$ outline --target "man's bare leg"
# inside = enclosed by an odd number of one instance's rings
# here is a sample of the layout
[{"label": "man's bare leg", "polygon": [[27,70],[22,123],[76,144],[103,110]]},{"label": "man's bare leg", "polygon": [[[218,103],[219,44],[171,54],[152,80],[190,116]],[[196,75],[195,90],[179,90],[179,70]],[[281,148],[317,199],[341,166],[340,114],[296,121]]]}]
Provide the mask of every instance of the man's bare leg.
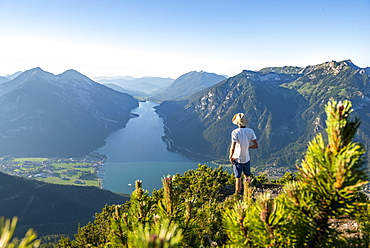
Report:
[{"label": "man's bare leg", "polygon": [[241,178],[236,178],[235,187],[235,194],[237,194],[241,192]]}]

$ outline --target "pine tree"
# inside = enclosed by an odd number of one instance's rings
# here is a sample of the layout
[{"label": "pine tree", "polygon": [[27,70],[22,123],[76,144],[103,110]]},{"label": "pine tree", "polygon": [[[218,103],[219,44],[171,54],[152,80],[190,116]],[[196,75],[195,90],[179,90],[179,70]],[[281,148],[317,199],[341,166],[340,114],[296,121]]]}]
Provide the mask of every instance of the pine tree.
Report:
[{"label": "pine tree", "polygon": [[13,235],[15,231],[18,220],[18,219],[19,218],[15,217],[11,220],[7,219],[6,221],[2,216],[0,219],[0,248],[34,248],[39,247],[41,241],[37,240],[36,241],[37,236],[33,229],[29,229],[25,235],[25,237],[20,240],[16,239],[18,238],[13,238]]},{"label": "pine tree", "polygon": [[319,134],[309,144],[306,155],[300,166],[299,171],[300,183],[289,192],[294,198],[299,200],[294,202],[295,206],[300,209],[304,216],[310,224],[307,230],[309,235],[302,237],[306,244],[311,247],[315,247],[335,245],[338,241],[346,239],[330,224],[333,220],[340,220],[344,218],[352,218],[365,207],[365,203],[361,202],[359,195],[363,185],[367,184],[367,175],[364,158],[365,149],[360,143],[353,142],[354,136],[360,124],[359,119],[350,120],[350,113],[353,111],[351,102],[347,101],[341,102],[331,101],[326,106],[326,112],[327,116],[326,125],[327,141],[325,141],[323,135]]},{"label": "pine tree", "polygon": [[[276,199],[272,199],[267,193],[257,197],[256,201],[252,201],[244,196],[243,200],[236,203],[233,209],[225,211],[224,218],[224,226],[230,238],[229,244],[237,247],[342,247],[348,243],[349,239],[343,232],[338,230],[334,224],[344,220],[356,219],[359,213],[367,214],[367,201],[361,194],[362,185],[367,184],[367,175],[364,158],[365,151],[362,145],[352,141],[361,122],[357,119],[352,120],[348,117],[353,110],[350,101],[339,102],[331,101],[326,106],[327,119],[326,124],[327,141],[320,133],[310,142],[304,159],[298,169],[298,181],[291,182],[286,185],[283,192]],[[362,245],[368,242],[358,235],[355,241],[352,237],[350,241]]]}]

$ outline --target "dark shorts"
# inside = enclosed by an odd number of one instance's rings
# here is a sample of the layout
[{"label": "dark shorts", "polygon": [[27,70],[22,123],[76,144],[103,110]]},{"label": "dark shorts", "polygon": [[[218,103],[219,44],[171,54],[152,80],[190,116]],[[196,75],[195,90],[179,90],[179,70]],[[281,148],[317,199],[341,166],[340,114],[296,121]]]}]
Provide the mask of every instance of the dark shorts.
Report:
[{"label": "dark shorts", "polygon": [[233,163],[233,167],[235,178],[241,178],[243,172],[246,176],[250,176],[251,174],[250,165],[250,161],[246,163],[241,163],[235,162]]}]

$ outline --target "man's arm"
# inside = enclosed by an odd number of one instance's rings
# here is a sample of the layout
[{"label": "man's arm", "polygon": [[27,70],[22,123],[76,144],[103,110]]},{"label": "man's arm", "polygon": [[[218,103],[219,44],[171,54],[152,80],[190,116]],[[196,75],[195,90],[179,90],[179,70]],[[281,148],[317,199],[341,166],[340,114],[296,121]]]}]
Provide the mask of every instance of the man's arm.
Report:
[{"label": "man's arm", "polygon": [[257,149],[258,147],[258,143],[256,139],[251,141],[253,142],[251,143],[253,143],[250,147],[249,145],[249,149]]},{"label": "man's arm", "polygon": [[229,158],[231,163],[233,163],[234,159],[235,160],[232,156],[233,156],[236,144],[236,142],[234,141],[231,143],[230,152]]}]

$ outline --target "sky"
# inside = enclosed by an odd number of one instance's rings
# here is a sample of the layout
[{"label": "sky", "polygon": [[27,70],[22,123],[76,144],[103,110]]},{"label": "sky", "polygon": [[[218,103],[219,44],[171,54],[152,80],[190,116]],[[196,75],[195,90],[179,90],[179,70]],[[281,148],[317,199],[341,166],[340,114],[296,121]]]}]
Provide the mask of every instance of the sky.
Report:
[{"label": "sky", "polygon": [[74,69],[91,78],[101,76],[127,76],[140,77],[147,76],[176,78],[190,71],[205,71],[230,76],[234,76],[244,70],[259,70],[265,67],[278,66],[298,66],[303,67],[331,61],[339,61],[351,59],[353,63],[362,68],[370,67],[370,0],[293,0],[145,0],[0,0],[0,76],[39,67],[56,75],[70,69]]}]

